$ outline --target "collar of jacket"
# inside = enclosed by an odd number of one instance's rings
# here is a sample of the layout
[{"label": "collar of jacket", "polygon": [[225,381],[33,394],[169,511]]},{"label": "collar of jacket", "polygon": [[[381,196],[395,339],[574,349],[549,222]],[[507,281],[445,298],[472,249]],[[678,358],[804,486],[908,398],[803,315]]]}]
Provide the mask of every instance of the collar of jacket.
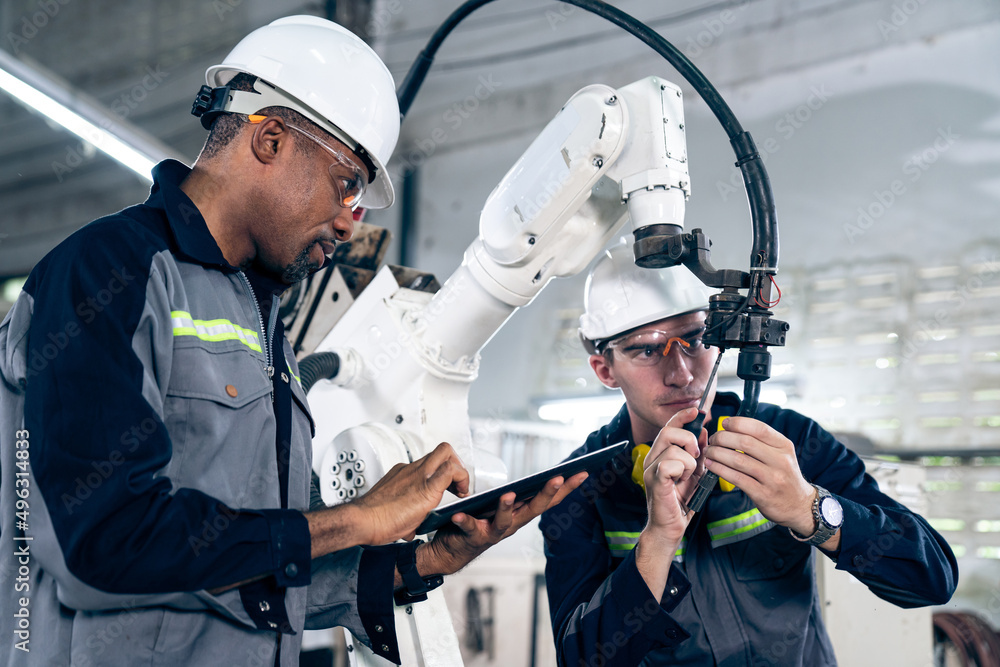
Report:
[{"label": "collar of jacket", "polygon": [[205,220],[195,204],[181,189],[180,185],[191,172],[190,168],[176,160],[168,159],[156,165],[153,170],[153,184],[146,205],[163,211],[166,217],[180,254],[195,262],[229,271],[240,270],[228,263],[209,229]]},{"label": "collar of jacket", "polygon": [[[155,166],[152,173],[154,181],[145,205],[163,210],[181,254],[192,261],[233,272],[241,270],[227,262],[199,209],[179,186],[191,172],[191,168],[176,160],[166,159]],[[289,286],[271,276],[272,287],[269,291],[281,293]],[[254,271],[261,276],[270,276],[262,267],[254,266]],[[332,260],[328,256],[319,270],[327,268]]]}]

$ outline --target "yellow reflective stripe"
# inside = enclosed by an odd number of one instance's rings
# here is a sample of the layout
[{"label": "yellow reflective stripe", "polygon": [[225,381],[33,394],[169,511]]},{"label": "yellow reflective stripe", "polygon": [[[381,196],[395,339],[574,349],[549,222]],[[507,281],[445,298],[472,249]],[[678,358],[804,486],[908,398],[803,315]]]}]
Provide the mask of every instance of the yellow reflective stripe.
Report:
[{"label": "yellow reflective stripe", "polygon": [[[628,551],[634,549],[641,533],[639,532],[615,531],[605,531],[604,533],[608,543],[609,550],[614,551]],[[675,557],[682,557],[685,551],[687,538],[683,537],[681,542],[675,554]]]},{"label": "yellow reflective stripe", "polygon": [[295,375],[291,368],[290,364],[286,358],[286,365],[288,369],[290,375],[295,379],[297,383],[301,386],[301,380],[299,376]]},{"label": "yellow reflective stripe", "polygon": [[737,515],[708,523],[706,527],[711,531],[714,528],[720,526],[738,522],[753,516],[761,515],[757,508],[752,509]]},{"label": "yellow reflective stripe", "polygon": [[610,550],[615,551],[625,551],[634,549],[640,534],[639,532],[613,531],[605,531],[605,536]]},{"label": "yellow reflective stripe", "polygon": [[712,522],[707,525],[713,547],[719,546],[744,539],[765,531],[771,528],[775,525],[760,513],[756,507],[740,514]]},{"label": "yellow reflective stripe", "polygon": [[713,542],[744,533],[760,526],[770,523],[768,519],[762,517],[761,519],[755,522],[721,534],[710,536]]},{"label": "yellow reflective stripe", "polygon": [[171,318],[174,336],[193,336],[209,342],[218,342],[228,340],[236,340],[257,352],[262,352],[257,332],[240,326],[226,319],[202,320],[193,319],[189,312],[182,311],[171,311]]}]

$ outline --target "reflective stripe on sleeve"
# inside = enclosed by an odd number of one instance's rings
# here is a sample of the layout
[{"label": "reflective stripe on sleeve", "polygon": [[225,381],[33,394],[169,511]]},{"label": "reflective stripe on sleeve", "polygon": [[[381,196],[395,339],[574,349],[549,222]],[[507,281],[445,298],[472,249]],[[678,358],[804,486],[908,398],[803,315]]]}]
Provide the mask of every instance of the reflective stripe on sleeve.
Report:
[{"label": "reflective stripe on sleeve", "polygon": [[[640,534],[639,532],[615,531],[605,531],[604,534],[608,544],[608,547],[614,557],[624,557],[627,553],[635,548]],[[684,536],[673,558],[674,562],[683,562],[687,538]]]}]

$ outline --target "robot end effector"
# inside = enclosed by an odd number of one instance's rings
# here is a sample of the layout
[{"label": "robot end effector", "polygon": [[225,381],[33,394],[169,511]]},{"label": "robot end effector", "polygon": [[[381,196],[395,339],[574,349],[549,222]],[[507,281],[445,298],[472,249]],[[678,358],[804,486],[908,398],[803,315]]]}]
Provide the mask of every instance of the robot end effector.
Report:
[{"label": "robot end effector", "polygon": [[[748,382],[758,383],[770,378],[770,346],[784,345],[788,324],[773,318],[769,308],[774,305],[770,296],[777,265],[778,246],[777,227],[769,181],[761,159],[749,134],[744,132],[732,141],[747,188],[753,222],[753,243],[750,272],[714,268],[710,258],[711,241],[701,229],[683,230],[684,204],[690,192],[680,91],[676,88],[676,105],[669,104],[672,96],[664,95],[662,113],[662,123],[649,122],[656,117],[641,119],[649,134],[647,163],[663,165],[663,169],[652,169],[621,179],[622,197],[627,203],[635,242],[633,248],[636,265],[647,269],[684,264],[708,287],[722,288],[722,292],[711,297],[704,342],[723,350],[733,347],[741,349],[736,375]],[[759,392],[758,384],[751,393]],[[749,290],[745,296],[739,292]]]}]

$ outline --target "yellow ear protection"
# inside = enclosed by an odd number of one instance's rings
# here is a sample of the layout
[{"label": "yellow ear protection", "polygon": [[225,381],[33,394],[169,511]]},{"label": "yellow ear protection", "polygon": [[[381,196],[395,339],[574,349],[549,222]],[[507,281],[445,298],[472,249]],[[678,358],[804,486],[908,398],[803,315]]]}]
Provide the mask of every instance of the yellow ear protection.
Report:
[{"label": "yellow ear protection", "polygon": [[[736,487],[734,485],[720,477],[719,480],[719,485],[720,489],[724,492],[729,492],[733,491]],[[717,432],[725,430],[723,427],[723,422],[727,417],[719,417],[717,424]]]},{"label": "yellow ear protection", "polygon": [[632,481],[641,487],[645,494],[645,488],[643,476],[645,459],[651,448],[646,444],[639,444],[634,447],[631,453],[631,457],[633,462],[633,466],[631,476]]}]

